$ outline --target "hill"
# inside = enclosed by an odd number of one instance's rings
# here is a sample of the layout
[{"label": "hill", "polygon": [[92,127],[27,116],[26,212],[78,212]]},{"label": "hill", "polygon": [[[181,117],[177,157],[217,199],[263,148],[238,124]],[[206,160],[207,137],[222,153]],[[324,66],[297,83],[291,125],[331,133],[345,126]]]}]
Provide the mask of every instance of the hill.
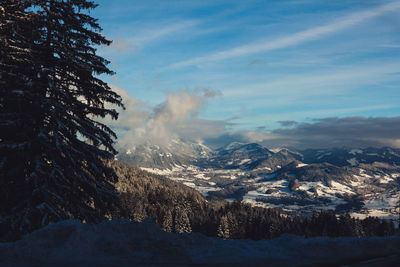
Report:
[{"label": "hill", "polygon": [[384,266],[394,266],[399,262],[400,245],[398,237],[344,238],[330,238],[324,237],[306,238],[290,235],[285,235],[275,239],[259,241],[247,240],[226,240],[207,237],[200,234],[176,234],[163,231],[150,222],[135,223],[124,220],[107,221],[96,225],[83,224],[77,221],[70,220],[49,225],[26,236],[22,240],[11,243],[0,243],[0,266],[136,266],[149,265],[153,266],[202,265],[241,266],[245,265],[258,266]]}]

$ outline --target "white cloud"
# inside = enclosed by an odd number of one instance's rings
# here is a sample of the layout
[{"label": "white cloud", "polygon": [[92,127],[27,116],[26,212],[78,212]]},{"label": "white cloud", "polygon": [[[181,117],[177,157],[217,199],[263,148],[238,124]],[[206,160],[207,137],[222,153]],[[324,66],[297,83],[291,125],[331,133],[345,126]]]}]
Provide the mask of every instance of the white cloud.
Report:
[{"label": "white cloud", "polygon": [[344,30],[372,18],[377,17],[387,12],[393,11],[400,8],[400,1],[396,1],[371,9],[364,11],[356,12],[339,18],[333,22],[325,25],[312,28],[307,30],[301,31],[291,35],[274,40],[264,40],[259,42],[236,47],[231,49],[225,50],[179,62],[173,64],[169,67],[177,68],[196,65],[201,63],[219,61],[241,56],[270,51],[285,48],[321,38],[324,36]]},{"label": "white cloud", "polygon": [[199,141],[211,136],[217,136],[222,134],[226,129],[227,122],[221,121],[199,119],[198,114],[201,109],[207,102],[211,98],[215,97],[219,93],[208,89],[195,91],[181,90],[168,94],[166,101],[155,107],[147,106],[142,102],[130,96],[125,90],[112,86],[112,89],[122,96],[126,110],[119,110],[120,114],[117,121],[108,120],[104,122],[116,129],[119,135],[118,145],[122,147],[148,142],[158,145],[167,145],[174,139],[178,138],[193,141]]}]

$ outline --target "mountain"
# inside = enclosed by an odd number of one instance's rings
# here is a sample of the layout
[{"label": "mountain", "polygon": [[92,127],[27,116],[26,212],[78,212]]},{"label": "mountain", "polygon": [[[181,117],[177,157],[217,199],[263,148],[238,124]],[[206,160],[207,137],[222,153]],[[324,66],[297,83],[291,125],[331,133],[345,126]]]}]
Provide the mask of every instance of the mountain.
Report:
[{"label": "mountain", "polygon": [[[400,150],[391,148],[374,148],[352,149],[343,148],[298,150],[280,149],[269,149],[257,143],[233,143],[221,148],[213,150],[201,144],[186,143],[182,141],[177,141],[162,150],[158,147],[144,147],[135,150],[138,156],[131,149],[131,154],[121,153],[120,160],[154,173],[165,175],[171,179],[194,188],[210,199],[215,198],[230,200],[240,200],[258,206],[282,208],[287,213],[303,213],[308,214],[321,209],[333,210],[337,213],[351,212],[355,216],[363,218],[368,215],[390,218],[396,218],[396,204],[400,196]],[[147,159],[146,164],[136,158]],[[170,152],[169,156],[160,156]]]},{"label": "mountain", "polygon": [[258,144],[254,143],[247,144],[239,143],[235,142],[225,147],[219,148],[211,159],[211,160],[215,165],[221,168],[230,169],[248,169],[257,167],[251,165],[255,162],[260,162],[266,160],[271,157],[273,153],[266,148]]},{"label": "mountain", "polygon": [[155,145],[148,142],[143,144],[133,145],[129,147],[119,149],[120,153],[116,158],[132,166],[137,167],[167,169],[171,169],[178,166],[190,165],[209,157],[212,153],[212,150],[206,146],[200,143],[191,143],[176,139],[170,143],[165,145]]},{"label": "mountain", "polygon": [[341,148],[325,149],[310,149],[301,151],[305,163],[318,163],[327,162],[339,166],[355,166],[361,163],[367,164],[371,164],[375,162],[383,162],[392,165],[400,165],[400,150],[387,147],[382,148],[376,148],[354,149]]}]

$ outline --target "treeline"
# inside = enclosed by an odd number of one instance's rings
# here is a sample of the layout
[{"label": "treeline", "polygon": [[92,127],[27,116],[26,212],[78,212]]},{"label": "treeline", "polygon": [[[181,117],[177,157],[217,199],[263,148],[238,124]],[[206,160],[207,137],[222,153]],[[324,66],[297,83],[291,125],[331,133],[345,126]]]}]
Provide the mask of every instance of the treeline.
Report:
[{"label": "treeline", "polygon": [[160,227],[167,231],[180,233],[185,232],[198,232],[210,236],[233,239],[267,239],[277,237],[285,233],[309,237],[316,236],[328,236],[332,237],[345,236],[355,236],[359,237],[392,235],[396,232],[392,221],[381,220],[373,216],[362,220],[345,215],[337,216],[331,211],[322,211],[316,212],[309,218],[285,215],[280,209],[266,209],[239,202],[230,202],[216,200],[207,202],[203,196],[195,190],[161,176],[154,175],[131,168],[119,162],[113,162],[113,166],[120,178],[119,182],[116,186],[120,192],[121,208],[112,216],[128,218],[137,221],[141,221],[148,217],[153,218]]},{"label": "treeline", "polygon": [[327,236],[331,237],[348,236],[364,237],[371,236],[381,236],[394,235],[395,229],[393,221],[381,220],[375,217],[368,217],[362,220],[350,217],[348,214],[337,217],[332,211],[321,211],[315,212],[311,218],[301,218],[297,216],[288,216],[284,214],[278,209],[269,209],[251,206],[240,202],[226,203],[221,207],[217,208],[213,207],[213,203],[203,206],[199,206],[193,203],[187,202],[171,207],[158,204],[153,207],[144,203],[131,205],[136,201],[127,194],[123,194],[124,208],[127,212],[133,215],[128,218],[135,219],[135,207],[140,206],[144,207],[141,219],[148,217],[154,218],[158,225],[167,231],[180,233],[185,232],[199,232],[209,236],[217,236],[222,238],[237,239],[254,239],[254,240],[274,238],[286,233],[308,237],[317,236]]}]

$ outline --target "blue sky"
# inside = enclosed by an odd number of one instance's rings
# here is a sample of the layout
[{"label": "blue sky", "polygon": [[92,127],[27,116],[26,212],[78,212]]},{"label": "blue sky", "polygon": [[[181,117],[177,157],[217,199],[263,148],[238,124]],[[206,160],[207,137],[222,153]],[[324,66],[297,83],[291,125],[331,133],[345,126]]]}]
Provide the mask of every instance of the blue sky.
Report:
[{"label": "blue sky", "polygon": [[[182,110],[184,119],[219,127],[215,134],[230,132],[240,132],[268,139],[283,127],[319,123],[318,119],[333,118],[345,119],[349,117],[384,119],[398,117],[400,113],[400,1],[351,0],[347,1],[296,0],[280,1],[189,1],[171,0],[167,1],[97,0],[100,6],[91,14],[99,19],[105,35],[114,41],[113,46],[100,48],[98,52],[112,62],[111,67],[118,74],[103,78],[118,90],[124,90],[125,97],[133,98],[132,107],[152,118],[168,107],[168,112],[179,113],[179,105],[188,96],[198,101]],[[393,142],[400,140],[397,136],[390,136]],[[292,121],[297,123],[282,124],[281,121]],[[119,126],[130,121],[123,119]]]}]

